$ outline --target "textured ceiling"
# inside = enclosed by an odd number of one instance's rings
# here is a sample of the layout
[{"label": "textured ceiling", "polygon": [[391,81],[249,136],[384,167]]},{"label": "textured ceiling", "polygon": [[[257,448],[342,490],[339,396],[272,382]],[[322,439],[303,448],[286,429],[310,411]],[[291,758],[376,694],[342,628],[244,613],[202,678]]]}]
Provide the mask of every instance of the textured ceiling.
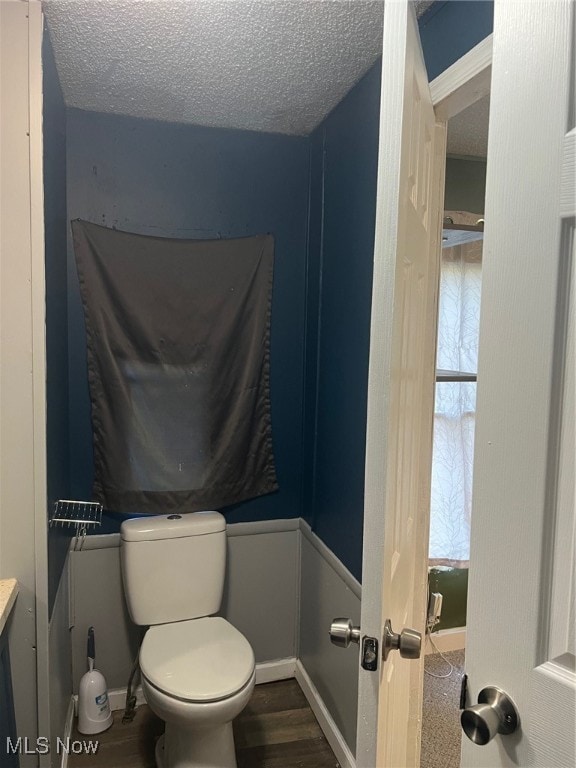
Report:
[{"label": "textured ceiling", "polygon": [[44,7],[66,105],[83,109],[194,124],[307,135],[365,73],[381,52],[383,1],[348,0],[45,0]]},{"label": "textured ceiling", "polygon": [[[66,105],[81,109],[208,126],[255,130],[304,135],[311,132],[370,67],[381,53],[383,0],[44,0],[44,7]],[[485,156],[487,136],[487,104],[485,99],[450,121],[447,152],[462,155]],[[420,0],[415,5],[418,17],[432,5],[432,0]]]},{"label": "textured ceiling", "polygon": [[490,97],[486,96],[473,104],[465,110],[451,119],[448,124],[447,150],[448,154],[487,158],[488,126]]}]

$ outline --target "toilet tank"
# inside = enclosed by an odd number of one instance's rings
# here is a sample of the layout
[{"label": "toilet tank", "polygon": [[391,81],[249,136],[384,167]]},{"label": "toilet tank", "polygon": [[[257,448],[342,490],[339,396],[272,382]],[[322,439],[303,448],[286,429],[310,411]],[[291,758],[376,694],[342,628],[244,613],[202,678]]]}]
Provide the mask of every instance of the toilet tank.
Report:
[{"label": "toilet tank", "polygon": [[125,596],[132,620],[139,625],[154,625],[191,619],[215,614],[220,608],[224,584],[226,552],[226,527],[224,517],[218,512],[208,511],[179,515],[155,516],[126,520],[121,527],[121,562]]}]

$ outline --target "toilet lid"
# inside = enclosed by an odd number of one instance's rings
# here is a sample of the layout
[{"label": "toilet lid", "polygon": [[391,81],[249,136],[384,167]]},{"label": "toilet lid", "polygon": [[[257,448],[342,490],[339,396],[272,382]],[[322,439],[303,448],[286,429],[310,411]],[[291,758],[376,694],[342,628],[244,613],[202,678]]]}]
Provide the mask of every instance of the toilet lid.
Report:
[{"label": "toilet lid", "polygon": [[248,683],[253,673],[255,665],[253,650],[244,636],[223,618],[215,617],[207,617],[186,621],[152,626],[145,635],[140,652],[140,666],[142,673],[152,685],[171,696],[190,701],[216,701],[233,695]]}]

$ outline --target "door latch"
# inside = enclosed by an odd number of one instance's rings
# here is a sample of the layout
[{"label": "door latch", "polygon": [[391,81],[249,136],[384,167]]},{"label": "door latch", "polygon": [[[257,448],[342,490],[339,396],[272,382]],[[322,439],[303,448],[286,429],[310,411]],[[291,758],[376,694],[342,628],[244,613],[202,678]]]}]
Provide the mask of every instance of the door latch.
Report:
[{"label": "door latch", "polygon": [[365,635],[362,639],[362,645],[361,664],[362,668],[368,671],[376,671],[378,667],[378,639],[371,637]]}]

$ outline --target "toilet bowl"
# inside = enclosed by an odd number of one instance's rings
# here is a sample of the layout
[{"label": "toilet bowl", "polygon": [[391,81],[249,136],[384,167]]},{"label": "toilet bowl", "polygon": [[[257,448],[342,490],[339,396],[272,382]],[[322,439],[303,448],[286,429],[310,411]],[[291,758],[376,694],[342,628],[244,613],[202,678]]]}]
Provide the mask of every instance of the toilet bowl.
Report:
[{"label": "toilet bowl", "polygon": [[187,515],[131,520],[122,525],[122,571],[128,607],[133,620],[140,624],[151,624],[143,639],[139,657],[144,696],[151,709],[166,723],[165,733],[156,746],[157,768],[236,768],[232,721],[249,702],[255,683],[255,661],[252,648],[242,633],[221,617],[212,616],[220,606],[224,580],[225,526],[222,516],[214,511]]},{"label": "toilet bowl", "polygon": [[157,747],[156,756],[159,768],[227,768],[236,764],[232,728],[232,721],[245,707],[253,691],[255,679],[255,663],[252,648],[242,634],[224,619],[217,617],[207,617],[181,622],[151,627],[144,639],[140,653],[143,692],[150,707],[166,724],[165,738]]},{"label": "toilet bowl", "polygon": [[142,685],[145,698],[150,707],[166,724],[165,734],[156,744],[156,761],[158,768],[232,768],[237,765],[236,761],[232,725],[232,721],[244,709],[252,694],[255,682],[255,671],[244,688],[228,698],[211,702],[197,702],[180,700],[166,694],[155,687],[143,676]]}]

